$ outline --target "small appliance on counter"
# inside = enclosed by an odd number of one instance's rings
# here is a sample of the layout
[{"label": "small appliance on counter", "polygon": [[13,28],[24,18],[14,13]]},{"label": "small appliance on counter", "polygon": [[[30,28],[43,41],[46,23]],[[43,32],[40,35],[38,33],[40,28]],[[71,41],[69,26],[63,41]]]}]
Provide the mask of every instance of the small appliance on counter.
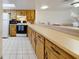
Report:
[{"label": "small appliance on counter", "polygon": [[27,36],[27,26],[26,21],[17,21],[16,28],[17,29],[16,32],[16,36]]},{"label": "small appliance on counter", "polygon": [[79,23],[77,22],[73,22],[73,26],[75,27],[79,27]]},{"label": "small appliance on counter", "polygon": [[74,28],[75,27],[79,27],[79,20],[77,18],[73,23]]}]

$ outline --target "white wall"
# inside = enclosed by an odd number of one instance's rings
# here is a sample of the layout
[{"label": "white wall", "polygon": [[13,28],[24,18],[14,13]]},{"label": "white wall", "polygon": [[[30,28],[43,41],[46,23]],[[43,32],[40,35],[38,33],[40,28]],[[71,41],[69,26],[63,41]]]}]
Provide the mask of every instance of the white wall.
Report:
[{"label": "white wall", "polygon": [[2,31],[2,0],[0,0],[0,58],[2,55],[2,37],[1,39]]},{"label": "white wall", "polygon": [[62,10],[51,10],[43,11],[37,10],[36,13],[36,23],[43,22],[47,22],[47,21],[51,23],[61,23],[59,24],[64,23],[68,23],[68,24],[73,22],[71,15],[70,17],[71,13],[71,9],[65,9],[67,10],[64,9]]},{"label": "white wall", "polygon": [[1,37],[2,27],[2,1],[0,0],[0,35]]}]

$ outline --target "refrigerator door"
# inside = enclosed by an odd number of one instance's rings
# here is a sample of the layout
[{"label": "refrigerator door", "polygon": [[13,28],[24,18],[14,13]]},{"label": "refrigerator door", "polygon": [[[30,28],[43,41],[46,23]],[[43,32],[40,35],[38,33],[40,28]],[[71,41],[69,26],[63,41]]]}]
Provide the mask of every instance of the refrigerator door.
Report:
[{"label": "refrigerator door", "polygon": [[8,37],[9,31],[9,14],[7,13],[3,13],[3,23],[2,27],[3,25],[2,32],[2,37]]}]

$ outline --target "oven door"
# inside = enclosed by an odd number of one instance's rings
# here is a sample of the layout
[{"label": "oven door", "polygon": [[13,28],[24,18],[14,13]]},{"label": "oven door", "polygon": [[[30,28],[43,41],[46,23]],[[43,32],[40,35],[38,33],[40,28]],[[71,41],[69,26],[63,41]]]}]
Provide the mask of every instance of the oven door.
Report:
[{"label": "oven door", "polygon": [[17,34],[26,34],[27,33],[27,29],[26,31],[27,27],[26,25],[17,25]]}]

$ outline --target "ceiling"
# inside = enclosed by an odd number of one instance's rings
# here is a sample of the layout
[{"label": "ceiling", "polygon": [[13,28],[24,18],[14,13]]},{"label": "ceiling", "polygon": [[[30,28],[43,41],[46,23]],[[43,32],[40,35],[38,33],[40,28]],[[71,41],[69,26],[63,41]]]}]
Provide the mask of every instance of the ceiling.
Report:
[{"label": "ceiling", "polygon": [[36,0],[36,9],[39,10],[41,6],[46,5],[48,5],[49,6],[48,10],[52,10],[63,9],[71,8],[70,3],[74,0]]},{"label": "ceiling", "polygon": [[59,9],[57,8],[61,9],[64,8],[68,8],[72,7],[68,4],[70,3],[74,0],[3,0],[3,3],[12,3],[16,5],[17,6],[13,9],[35,9],[40,10],[40,7],[44,5],[48,5],[50,7],[48,9],[52,10],[53,9]]},{"label": "ceiling", "polygon": [[[33,0],[3,0],[3,3],[6,3],[15,4],[16,7],[11,9],[35,9],[35,1]],[[7,9],[6,7],[5,9]]]}]

